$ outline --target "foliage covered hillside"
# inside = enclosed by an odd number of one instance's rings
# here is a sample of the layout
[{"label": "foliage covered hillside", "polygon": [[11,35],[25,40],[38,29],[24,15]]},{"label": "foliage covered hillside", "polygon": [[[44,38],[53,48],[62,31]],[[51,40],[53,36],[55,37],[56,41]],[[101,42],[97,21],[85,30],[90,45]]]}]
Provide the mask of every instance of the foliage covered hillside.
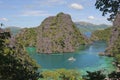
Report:
[{"label": "foliage covered hillside", "polygon": [[[111,30],[116,32],[113,34],[112,33],[112,37],[109,42],[108,47],[106,50],[106,53],[116,57],[117,60],[120,64],[120,27],[115,27]],[[114,38],[114,42],[113,40]],[[115,34],[117,35],[114,35]],[[111,42],[112,42],[112,43],[111,44]]]},{"label": "foliage covered hillside", "polygon": [[24,49],[23,45],[15,41],[14,37],[11,37],[10,32],[7,32],[1,29],[0,30],[0,80],[37,80],[39,75],[37,72],[38,67],[35,63],[29,56]]},{"label": "foliage covered hillside", "polygon": [[16,35],[16,40],[20,43],[24,45],[25,47],[32,46],[36,46],[36,42],[37,38],[36,28],[24,28],[26,29],[22,29],[19,34]]},{"label": "foliage covered hillside", "polygon": [[120,27],[118,27],[117,30],[119,32],[118,35],[119,35],[113,44],[113,47],[112,45],[110,52],[111,50],[111,52],[116,58],[119,63],[120,63]]},{"label": "foliage covered hillside", "polygon": [[42,79],[45,80],[83,80],[80,74],[80,73],[75,70],[70,70],[62,69],[59,69],[55,70],[51,70],[53,71],[47,70],[48,71],[43,71],[41,74],[42,78],[41,76],[40,80]]},{"label": "foliage covered hillside", "polygon": [[79,30],[72,21],[70,16],[68,14],[60,13],[56,16],[47,18],[46,18],[39,27],[33,28],[26,28],[21,30],[20,33],[15,36],[17,41],[18,42],[22,44],[24,45],[22,46],[29,47],[27,46],[32,46],[36,47],[37,44],[37,52],[44,53],[48,53],[65,52],[72,52],[76,50],[79,46],[87,43],[88,41],[80,32]]},{"label": "foliage covered hillside", "polygon": [[80,32],[79,30],[72,21],[70,15],[62,13],[60,13],[55,16],[53,16],[46,18],[38,28],[37,31],[37,52],[42,53],[50,53],[65,52],[74,52],[78,46],[82,45],[80,44],[85,44],[87,43],[85,38],[84,37]]},{"label": "foliage covered hillside", "polygon": [[117,56],[115,57],[119,60],[117,61],[120,62],[120,13],[118,14],[117,15],[113,23],[113,27],[114,26],[112,29],[111,34],[112,32],[111,37],[109,41],[108,48],[106,49],[106,53],[112,55],[113,56]]},{"label": "foliage covered hillside", "polygon": [[91,38],[90,38],[92,41],[103,40],[108,42],[110,38],[111,34],[112,27],[102,30],[97,30],[93,32]]}]

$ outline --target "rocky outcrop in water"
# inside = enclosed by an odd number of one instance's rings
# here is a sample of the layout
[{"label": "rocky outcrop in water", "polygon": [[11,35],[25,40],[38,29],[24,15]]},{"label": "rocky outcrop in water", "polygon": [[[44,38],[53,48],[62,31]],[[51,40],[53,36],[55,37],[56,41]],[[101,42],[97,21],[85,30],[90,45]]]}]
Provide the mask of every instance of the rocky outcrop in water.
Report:
[{"label": "rocky outcrop in water", "polygon": [[38,28],[37,31],[37,52],[42,53],[50,53],[65,52],[74,52],[77,48],[78,47],[83,44],[86,44],[87,43],[85,38],[84,37],[80,32],[79,30],[75,25],[71,19],[70,15],[62,13],[60,13],[55,16],[53,16],[46,18]]}]

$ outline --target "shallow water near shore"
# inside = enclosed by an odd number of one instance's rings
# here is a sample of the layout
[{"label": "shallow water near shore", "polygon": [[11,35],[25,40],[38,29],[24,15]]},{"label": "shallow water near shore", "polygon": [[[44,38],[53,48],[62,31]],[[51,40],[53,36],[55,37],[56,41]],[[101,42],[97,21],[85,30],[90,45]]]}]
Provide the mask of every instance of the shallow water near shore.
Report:
[{"label": "shallow water near shore", "polygon": [[48,54],[39,54],[35,52],[37,50],[33,47],[28,47],[26,48],[29,54],[32,58],[36,60],[37,63],[41,66],[42,66],[43,71],[44,70],[51,70],[64,68],[67,69],[74,69],[78,71],[81,71],[79,72],[83,75],[86,74],[86,71],[93,71],[102,70],[106,72],[104,73],[110,73],[110,72],[115,70],[116,69],[112,64],[112,63],[114,59],[109,57],[101,56],[98,55],[99,52],[103,52],[107,46],[106,43],[107,42],[101,41],[97,41],[81,50],[76,51],[78,52],[70,53],[64,53]]}]

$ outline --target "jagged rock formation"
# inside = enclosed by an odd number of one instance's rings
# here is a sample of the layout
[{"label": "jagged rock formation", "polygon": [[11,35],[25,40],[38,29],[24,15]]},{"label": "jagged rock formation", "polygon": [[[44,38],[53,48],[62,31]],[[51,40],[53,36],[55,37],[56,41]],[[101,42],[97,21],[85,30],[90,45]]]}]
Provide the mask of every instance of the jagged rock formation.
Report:
[{"label": "jagged rock formation", "polygon": [[77,28],[71,19],[70,15],[62,13],[57,14],[59,15],[49,17],[45,19],[42,23],[38,28],[37,31],[38,29],[37,34],[37,52],[42,53],[50,53],[65,52],[74,52],[78,46],[82,45],[80,44],[85,44],[87,43],[86,40]]},{"label": "jagged rock formation", "polygon": [[106,50],[106,53],[113,56],[114,55],[118,53],[120,53],[120,13],[118,13],[113,23],[113,27],[111,37],[109,42],[108,47]]}]

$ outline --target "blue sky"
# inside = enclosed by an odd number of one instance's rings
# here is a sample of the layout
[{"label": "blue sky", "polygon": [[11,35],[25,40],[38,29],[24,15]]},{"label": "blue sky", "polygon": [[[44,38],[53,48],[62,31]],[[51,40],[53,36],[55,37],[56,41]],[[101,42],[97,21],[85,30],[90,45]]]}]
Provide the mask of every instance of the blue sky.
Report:
[{"label": "blue sky", "polygon": [[107,16],[105,17],[102,16],[102,12],[101,12],[98,10],[96,10],[94,5],[96,0],[0,0],[0,11],[1,9],[0,16],[0,22],[4,23],[6,26],[10,26],[27,27],[35,27],[41,24],[41,23],[45,18],[49,16],[53,16],[60,12],[63,12],[71,15],[72,19],[74,22],[83,21],[89,22],[97,24],[111,24],[111,22],[107,21]]}]

